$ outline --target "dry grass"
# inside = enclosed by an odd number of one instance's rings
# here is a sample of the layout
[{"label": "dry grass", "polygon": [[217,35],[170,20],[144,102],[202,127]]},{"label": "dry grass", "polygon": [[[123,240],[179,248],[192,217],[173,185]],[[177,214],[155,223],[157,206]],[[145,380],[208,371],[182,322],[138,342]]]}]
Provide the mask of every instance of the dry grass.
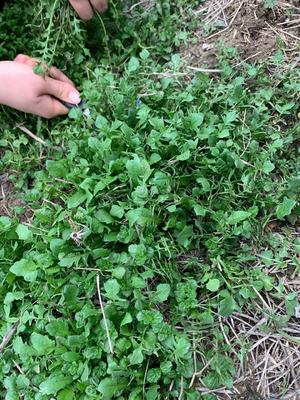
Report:
[{"label": "dry grass", "polygon": [[[300,304],[300,259],[299,254],[290,254],[290,258],[285,262],[285,266],[279,265],[274,260],[274,265],[267,269],[261,262],[258,256],[256,267],[262,269],[275,279],[275,287],[280,288],[280,294],[275,290],[257,293],[257,299],[246,306],[240,312],[236,312],[227,318],[219,317],[219,328],[223,335],[226,342],[231,350],[231,356],[234,361],[236,373],[232,390],[222,387],[215,390],[210,390],[204,385],[202,378],[205,370],[209,369],[210,361],[201,359],[201,344],[198,344],[199,351],[195,351],[195,357],[199,355],[204,366],[200,371],[196,371],[191,381],[191,386],[196,386],[201,393],[210,393],[215,395],[217,399],[254,400],[300,400],[300,306],[296,307],[293,316],[288,316],[285,302],[289,294],[293,293]],[[300,237],[300,227],[296,227],[292,233],[293,237]],[[207,331],[201,332],[202,337],[209,336],[211,332]],[[283,231],[280,235],[286,235]]]},{"label": "dry grass", "polygon": [[294,68],[298,65],[300,58],[300,7],[297,0],[285,1],[278,1],[276,6],[272,8],[267,8],[264,0],[240,0],[236,1],[230,0],[208,0],[199,9],[194,11],[194,17],[201,19],[200,28],[194,34],[194,40],[183,54],[186,60],[191,66],[213,68],[216,64],[219,41],[223,41],[226,47],[232,47],[237,48],[241,61],[238,63],[249,61],[264,61],[274,54],[279,47],[283,52],[289,68]]}]

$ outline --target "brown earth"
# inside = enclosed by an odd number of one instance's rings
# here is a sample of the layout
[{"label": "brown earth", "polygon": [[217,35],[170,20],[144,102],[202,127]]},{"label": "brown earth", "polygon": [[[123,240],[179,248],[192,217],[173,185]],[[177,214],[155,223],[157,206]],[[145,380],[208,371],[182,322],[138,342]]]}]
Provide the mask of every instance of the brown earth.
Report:
[{"label": "brown earth", "polygon": [[[299,46],[300,40],[300,4],[299,0],[278,1],[276,6],[272,8],[266,8],[266,0],[243,1],[223,0],[211,0],[204,3],[199,9],[194,12],[196,18],[201,18],[202,25],[194,34],[194,38],[182,55],[190,66],[214,68],[216,63],[217,55],[221,43],[226,47],[237,49],[241,61],[265,61],[280,48],[285,54],[286,58],[290,59],[291,55],[299,60],[300,50]],[[207,34],[208,29],[211,33]]]},{"label": "brown earth", "polygon": [[16,207],[24,207],[24,213],[18,216],[20,222],[26,222],[30,223],[32,219],[33,215],[33,211],[27,207],[25,202],[17,196],[13,183],[9,179],[9,173],[2,173],[0,176],[0,216],[6,216],[13,217],[14,213]]}]

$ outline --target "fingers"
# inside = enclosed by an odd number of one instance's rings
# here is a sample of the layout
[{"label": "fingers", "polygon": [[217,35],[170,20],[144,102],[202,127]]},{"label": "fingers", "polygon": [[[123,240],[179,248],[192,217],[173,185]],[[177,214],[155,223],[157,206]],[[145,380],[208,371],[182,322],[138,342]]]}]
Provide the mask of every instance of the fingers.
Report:
[{"label": "fingers", "polygon": [[38,63],[38,60],[35,59],[26,55],[22,54],[18,54],[15,58],[14,61],[17,62],[24,64],[25,64],[31,67],[35,67]]},{"label": "fingers", "polygon": [[81,19],[86,20],[84,21],[92,19],[93,15],[93,10],[89,1],[90,0],[69,0],[70,3],[77,13]]},{"label": "fingers", "polygon": [[39,111],[38,115],[48,119],[56,117],[60,115],[64,115],[68,114],[69,110],[65,107],[63,106],[61,102],[49,95],[44,95],[40,97],[39,107]]},{"label": "fingers", "polygon": [[58,68],[54,67],[50,67],[48,71],[49,76],[53,78],[62,82],[68,83],[70,85],[74,87],[75,87],[74,83],[61,71]]},{"label": "fingers", "polygon": [[[73,82],[61,71],[58,68],[54,67],[47,68],[47,66],[43,66],[48,75],[53,78],[69,84],[73,86],[75,86]],[[40,60],[31,57],[26,55],[20,54],[18,55],[17,55],[14,61],[20,63],[25,64],[33,68],[37,66],[40,62]]]},{"label": "fingers", "polygon": [[79,92],[70,84],[66,82],[48,77],[47,76],[44,80],[43,94],[42,92],[41,94],[51,95],[55,97],[57,99],[74,104],[78,104],[81,101]]},{"label": "fingers", "polygon": [[107,0],[90,0],[91,3],[94,8],[100,12],[102,12],[106,11],[108,7],[108,3]]}]

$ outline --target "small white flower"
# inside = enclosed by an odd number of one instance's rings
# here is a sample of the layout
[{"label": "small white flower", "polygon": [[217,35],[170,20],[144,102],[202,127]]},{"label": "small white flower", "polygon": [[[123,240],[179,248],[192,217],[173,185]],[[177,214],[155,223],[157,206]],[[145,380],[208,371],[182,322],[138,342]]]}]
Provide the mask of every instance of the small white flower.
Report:
[{"label": "small white flower", "polygon": [[81,230],[76,232],[77,231],[75,231],[70,234],[70,238],[79,246],[80,246],[83,238],[85,234],[84,229]]}]

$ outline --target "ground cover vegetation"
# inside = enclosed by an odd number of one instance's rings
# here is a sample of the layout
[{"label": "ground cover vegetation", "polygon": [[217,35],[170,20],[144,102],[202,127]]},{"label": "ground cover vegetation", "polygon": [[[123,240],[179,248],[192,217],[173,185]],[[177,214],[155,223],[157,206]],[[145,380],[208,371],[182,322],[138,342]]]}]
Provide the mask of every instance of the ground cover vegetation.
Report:
[{"label": "ground cover vegetation", "polygon": [[[64,0],[18,1],[6,5],[0,19],[0,59],[10,59],[20,52],[35,56],[66,71],[79,87],[91,115],[85,118],[80,108],[71,110],[68,117],[47,121],[5,109],[1,109],[0,166],[0,300],[0,356],[1,398],[8,400],[172,399],[263,398],[268,394],[284,396],[296,390],[299,379],[291,369],[270,385],[263,386],[263,372],[270,365],[259,359],[257,343],[274,347],[283,361],[280,338],[290,345],[288,359],[299,363],[299,262],[299,184],[299,69],[284,67],[284,43],[278,41],[276,50],[266,63],[241,62],[238,51],[220,42],[214,72],[188,68],[185,50],[191,35],[201,24],[201,14],[193,13],[200,3],[183,0],[133,3],[110,1],[109,11],[87,24],[79,22]],[[275,4],[267,2],[262,6],[274,8]]]}]

